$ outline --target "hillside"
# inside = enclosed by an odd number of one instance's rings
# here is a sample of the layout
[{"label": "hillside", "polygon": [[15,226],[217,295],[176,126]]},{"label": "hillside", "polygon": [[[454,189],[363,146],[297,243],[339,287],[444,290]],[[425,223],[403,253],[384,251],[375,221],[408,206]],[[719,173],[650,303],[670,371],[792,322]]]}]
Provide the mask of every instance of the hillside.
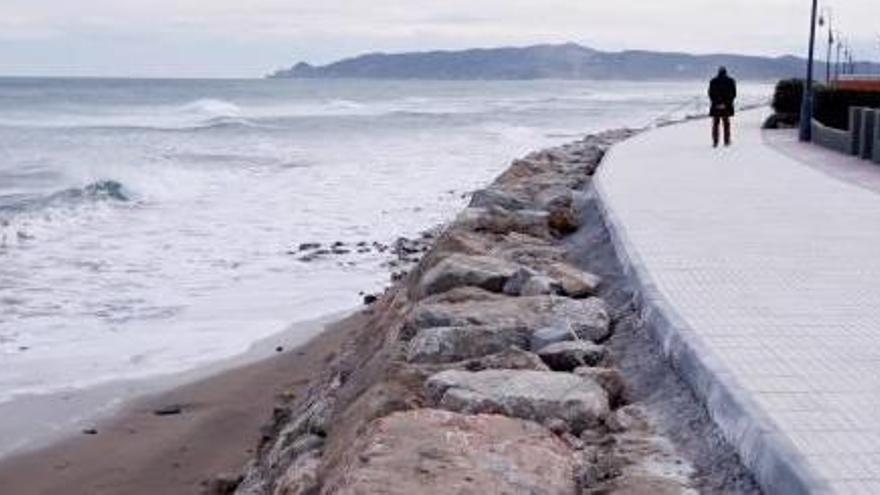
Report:
[{"label": "hillside", "polygon": [[763,80],[802,75],[804,68],[804,60],[791,56],[773,58],[727,54],[695,55],[683,53],[659,52],[636,50],[617,52],[603,52],[572,43],[560,45],[540,45],[518,48],[511,47],[454,51],[437,51],[390,54],[374,53],[345,59],[320,67],[301,62],[288,69],[277,71],[268,78],[346,78],[391,79],[486,80],[586,79],[666,80],[703,78],[713,73],[719,65],[726,65],[739,79],[758,79]]}]

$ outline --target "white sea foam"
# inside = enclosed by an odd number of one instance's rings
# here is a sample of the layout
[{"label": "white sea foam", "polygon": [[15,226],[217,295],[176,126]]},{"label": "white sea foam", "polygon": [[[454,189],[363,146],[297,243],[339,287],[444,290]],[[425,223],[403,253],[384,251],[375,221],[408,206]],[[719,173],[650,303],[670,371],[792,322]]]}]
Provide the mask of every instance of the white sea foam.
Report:
[{"label": "white sea foam", "polygon": [[[377,291],[388,281],[381,254],[349,254],[306,263],[287,253],[301,242],[389,242],[450,219],[464,204],[463,194],[487,183],[513,159],[535,148],[563,142],[583,133],[623,125],[645,125],[659,114],[689,112],[681,104],[704,93],[702,85],[679,83],[650,84],[537,82],[527,83],[240,82],[73,82],[34,98],[12,93],[0,80],[0,95],[18,104],[0,109],[0,233],[6,240],[0,247],[0,402],[21,395],[95,385],[111,380],[180,371],[242,352],[254,341],[282,330],[288,323],[358,306],[361,291]],[[47,200],[64,191],[83,191],[101,183],[106,188],[89,197]],[[743,94],[766,94],[767,86],[743,87]],[[118,184],[125,199],[111,197],[109,184]]]}]

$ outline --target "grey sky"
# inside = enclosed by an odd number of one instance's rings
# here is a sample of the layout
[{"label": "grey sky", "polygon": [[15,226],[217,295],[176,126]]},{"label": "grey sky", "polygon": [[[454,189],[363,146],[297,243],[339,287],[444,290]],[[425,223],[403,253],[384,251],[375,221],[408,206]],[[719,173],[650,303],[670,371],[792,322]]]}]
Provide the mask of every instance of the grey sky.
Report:
[{"label": "grey sky", "polygon": [[[160,76],[256,76],[300,60],[320,63],[362,52],[509,45],[574,41],[597,48],[612,50],[635,48],[697,52],[730,52],[773,55],[792,53],[801,55],[805,49],[810,0],[292,0],[1,0],[0,5],[0,74]],[[833,6],[835,17],[863,58],[880,59],[880,0],[837,0],[825,3]]]}]

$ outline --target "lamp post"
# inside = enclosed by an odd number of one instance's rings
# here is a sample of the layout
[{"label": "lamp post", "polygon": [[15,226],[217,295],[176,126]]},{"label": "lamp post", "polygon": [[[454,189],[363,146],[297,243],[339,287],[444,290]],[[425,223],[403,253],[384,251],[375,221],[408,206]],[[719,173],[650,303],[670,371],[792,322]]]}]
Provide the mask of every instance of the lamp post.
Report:
[{"label": "lamp post", "polygon": [[799,141],[807,142],[811,141],[812,135],[811,125],[813,105],[813,81],[814,51],[817,19],[818,7],[818,0],[812,0],[809,48],[806,79],[804,87],[802,104],[801,108]]},{"label": "lamp post", "polygon": [[833,14],[830,7],[824,8],[819,20],[819,26],[824,26],[827,18],[828,32],[828,41],[826,63],[826,85],[830,86],[831,80],[831,66],[832,50],[834,42],[834,38],[832,18]]},{"label": "lamp post", "polygon": [[836,51],[835,74],[835,81],[839,80],[840,72],[840,65],[841,53],[843,46],[843,42],[841,38],[841,34],[838,33],[836,45],[837,47]]}]

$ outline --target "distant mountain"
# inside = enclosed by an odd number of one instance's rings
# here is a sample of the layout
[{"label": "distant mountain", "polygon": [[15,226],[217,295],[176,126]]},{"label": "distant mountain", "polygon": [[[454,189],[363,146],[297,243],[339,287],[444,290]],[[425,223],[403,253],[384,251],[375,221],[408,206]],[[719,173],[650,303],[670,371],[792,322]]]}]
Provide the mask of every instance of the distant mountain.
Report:
[{"label": "distant mountain", "polygon": [[518,48],[473,49],[460,51],[435,51],[392,54],[374,53],[346,59],[323,66],[314,66],[302,61],[289,69],[277,71],[268,78],[347,78],[394,79],[485,80],[578,79],[666,80],[704,78],[714,73],[721,64],[727,66],[736,78],[763,80],[801,76],[805,68],[805,60],[796,57],[788,56],[774,58],[726,54],[696,55],[680,53],[641,51],[603,52],[572,43],[559,45],[540,45]]}]

